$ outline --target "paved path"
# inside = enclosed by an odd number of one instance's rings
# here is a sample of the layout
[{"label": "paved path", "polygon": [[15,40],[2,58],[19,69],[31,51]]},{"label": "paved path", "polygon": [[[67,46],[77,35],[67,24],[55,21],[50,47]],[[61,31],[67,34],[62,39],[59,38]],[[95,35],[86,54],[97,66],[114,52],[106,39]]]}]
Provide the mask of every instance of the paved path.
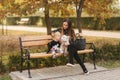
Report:
[{"label": "paved path", "polygon": [[[119,40],[120,36],[120,31],[114,32],[106,31],[102,31],[88,30],[84,30],[82,31],[83,35],[89,36],[93,36],[104,37],[114,38],[118,38]],[[6,25],[4,29],[8,28],[6,29],[11,30],[27,31],[38,32],[46,32],[47,29],[43,27],[39,27],[25,26],[7,26],[6,28]],[[75,30],[76,34],[78,31],[76,28]],[[1,24],[0,26],[0,30],[2,28]],[[54,28],[53,27],[53,29],[54,29]]]},{"label": "paved path", "polygon": [[95,70],[93,69],[93,65],[89,63],[85,63],[86,66],[90,73],[91,74],[86,75],[88,74],[83,74],[82,70],[78,64],[75,65],[75,67],[67,67],[66,65],[62,66],[53,67],[47,68],[37,69],[31,70],[32,76],[32,78],[28,78],[27,70],[24,70],[21,74],[19,71],[11,72],[10,75],[11,76],[13,80],[120,80],[120,68],[116,69],[114,69],[110,70],[102,67],[97,66],[97,69]]}]

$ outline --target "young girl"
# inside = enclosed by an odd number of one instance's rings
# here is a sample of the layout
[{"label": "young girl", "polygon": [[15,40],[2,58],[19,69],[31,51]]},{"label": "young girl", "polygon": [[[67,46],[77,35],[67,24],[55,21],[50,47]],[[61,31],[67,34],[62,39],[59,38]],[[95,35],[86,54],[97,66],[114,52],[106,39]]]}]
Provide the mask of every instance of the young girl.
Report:
[{"label": "young girl", "polygon": [[89,73],[84,64],[79,57],[79,55],[77,53],[77,49],[76,49],[74,44],[73,41],[75,38],[75,33],[73,29],[72,28],[72,24],[70,20],[68,19],[67,19],[63,20],[63,22],[62,27],[54,31],[58,31],[63,35],[65,35],[70,36],[70,40],[69,41],[70,44],[68,46],[69,60],[69,63],[68,61],[67,66],[74,66],[73,59],[74,57],[75,59],[82,68],[84,73],[89,74]]},{"label": "young girl", "polygon": [[[52,50],[53,52],[53,48],[57,48],[58,47],[59,49],[60,45],[60,40],[61,36],[60,32],[57,31],[52,35],[53,39],[52,41],[48,43],[48,49],[47,53],[51,52],[49,53],[51,53]],[[55,52],[57,52],[56,50]]]}]

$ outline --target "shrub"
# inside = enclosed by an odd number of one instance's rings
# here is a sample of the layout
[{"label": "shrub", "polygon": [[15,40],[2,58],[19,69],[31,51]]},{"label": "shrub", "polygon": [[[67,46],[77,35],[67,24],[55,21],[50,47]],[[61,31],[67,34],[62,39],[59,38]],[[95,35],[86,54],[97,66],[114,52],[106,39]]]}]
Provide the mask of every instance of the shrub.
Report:
[{"label": "shrub", "polygon": [[[1,72],[12,71],[19,70],[20,68],[20,53],[19,46],[18,37],[6,36],[1,36],[0,39],[0,56],[2,56],[2,60],[1,60],[2,62],[0,64]],[[87,42],[94,42],[96,47],[96,57],[97,61],[106,60],[120,60],[120,40],[104,38],[89,37],[89,39],[87,36]],[[68,59],[68,57],[64,57],[62,56],[55,59],[49,58],[34,59],[31,59],[31,68],[35,68],[48,67],[61,65],[65,65],[67,63]],[[30,51],[33,51],[38,52],[45,51],[46,49],[45,47],[44,50],[41,50],[44,48],[42,47],[43,48],[39,47],[36,48],[32,48],[34,49]],[[92,57],[86,56],[86,60],[90,61]],[[25,62],[23,65],[23,69],[26,69],[27,64]],[[81,54],[80,57],[82,57]]]},{"label": "shrub", "polygon": [[6,66],[3,64],[1,60],[0,61],[0,74],[4,74],[3,73],[7,72]]},{"label": "shrub", "polygon": [[20,62],[21,58],[20,60],[20,55],[11,55],[11,57],[10,55],[8,59],[9,61],[7,65],[9,68],[9,72],[13,71],[20,70]]},{"label": "shrub", "polygon": [[0,75],[0,80],[12,80],[10,76],[7,74],[3,74],[5,75]]},{"label": "shrub", "polygon": [[[81,20],[82,29],[86,29],[99,30],[120,30],[120,25],[119,20],[120,22],[120,17],[112,17],[108,19],[105,19],[106,23],[107,24],[100,24],[100,20],[98,19],[95,21],[93,17],[82,17]],[[40,26],[45,26],[45,19],[43,17],[35,16],[26,16],[28,19],[29,17],[31,22],[30,25],[38,25],[36,24],[40,23]],[[50,17],[51,28],[52,27],[61,27],[62,25],[61,26],[63,19],[64,18],[58,17]],[[21,17],[7,17],[7,24],[10,25],[16,25],[16,21],[21,19],[19,18]],[[73,23],[73,27],[76,28],[76,18],[74,17],[70,17],[70,18]]]},{"label": "shrub", "polygon": [[120,53],[119,55],[120,51],[119,48],[120,50],[120,43],[116,45],[112,45],[107,43],[103,45],[101,46],[103,47],[99,48],[97,46],[96,52],[97,50],[96,54],[97,52],[97,59],[103,60],[101,59],[106,60],[120,60]]}]

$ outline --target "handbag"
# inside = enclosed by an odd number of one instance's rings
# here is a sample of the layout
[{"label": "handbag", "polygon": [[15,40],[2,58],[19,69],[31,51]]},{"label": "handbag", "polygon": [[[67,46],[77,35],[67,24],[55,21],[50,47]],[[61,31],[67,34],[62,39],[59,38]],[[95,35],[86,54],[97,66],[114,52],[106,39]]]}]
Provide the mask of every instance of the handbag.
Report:
[{"label": "handbag", "polygon": [[76,33],[76,38],[74,42],[74,45],[77,50],[84,50],[86,46],[86,39],[84,38],[78,33],[77,35]]}]

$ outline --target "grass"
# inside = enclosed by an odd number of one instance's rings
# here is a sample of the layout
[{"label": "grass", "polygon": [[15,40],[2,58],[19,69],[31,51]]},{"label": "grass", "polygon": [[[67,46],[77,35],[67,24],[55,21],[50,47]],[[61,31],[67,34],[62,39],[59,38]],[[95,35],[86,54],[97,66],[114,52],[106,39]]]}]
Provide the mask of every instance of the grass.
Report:
[{"label": "grass", "polygon": [[111,69],[112,68],[120,68],[120,61],[118,60],[112,60],[104,61],[104,60],[96,63],[98,64],[96,65],[100,66]]},{"label": "grass", "polygon": [[[19,36],[23,35],[21,36],[30,35],[39,35],[44,34],[46,33],[35,32],[23,31],[10,30],[7,31],[7,36]],[[0,28],[0,37],[2,34],[2,30]],[[6,35],[6,31],[4,31],[5,36]]]},{"label": "grass", "polygon": [[[0,36],[2,37],[0,39],[1,42],[0,43],[4,43],[4,44],[8,43],[8,45],[3,46],[4,47],[4,49],[5,50],[4,53],[2,53],[2,55],[3,57],[2,58],[5,60],[2,62],[6,64],[7,61],[6,61],[8,58],[9,55],[11,55],[11,51],[10,50],[8,50],[10,47],[9,47],[9,44],[13,44],[13,41],[10,40],[13,40],[14,38],[15,42],[14,42],[15,44],[12,46],[17,45],[17,47],[19,47],[16,40],[18,40],[18,36],[26,36],[26,35],[42,35],[46,33],[40,33],[40,32],[29,32],[29,31],[16,31],[16,30],[9,30],[7,31],[7,35],[2,35],[2,30],[0,29]],[[0,55],[1,55],[1,51],[0,51]],[[12,51],[13,54],[15,53]],[[5,39],[3,39],[4,37]],[[6,34],[6,31],[5,34]],[[14,48],[11,48],[14,49]],[[15,40],[15,39],[17,39]],[[8,54],[10,54],[8,55]],[[6,42],[5,42],[6,41]],[[5,43],[4,42],[5,42]],[[7,49],[6,49],[7,48]]]},{"label": "grass", "polygon": [[12,80],[10,76],[7,74],[3,74],[5,75],[0,75],[0,80]]},{"label": "grass", "polygon": [[111,38],[99,37],[87,36],[85,36],[85,37],[88,43],[89,42],[94,42],[95,43],[96,42],[101,44],[97,45],[99,44],[96,45],[100,47],[100,45],[105,43],[106,42],[110,44],[118,44],[120,41],[120,39],[116,38]]}]

